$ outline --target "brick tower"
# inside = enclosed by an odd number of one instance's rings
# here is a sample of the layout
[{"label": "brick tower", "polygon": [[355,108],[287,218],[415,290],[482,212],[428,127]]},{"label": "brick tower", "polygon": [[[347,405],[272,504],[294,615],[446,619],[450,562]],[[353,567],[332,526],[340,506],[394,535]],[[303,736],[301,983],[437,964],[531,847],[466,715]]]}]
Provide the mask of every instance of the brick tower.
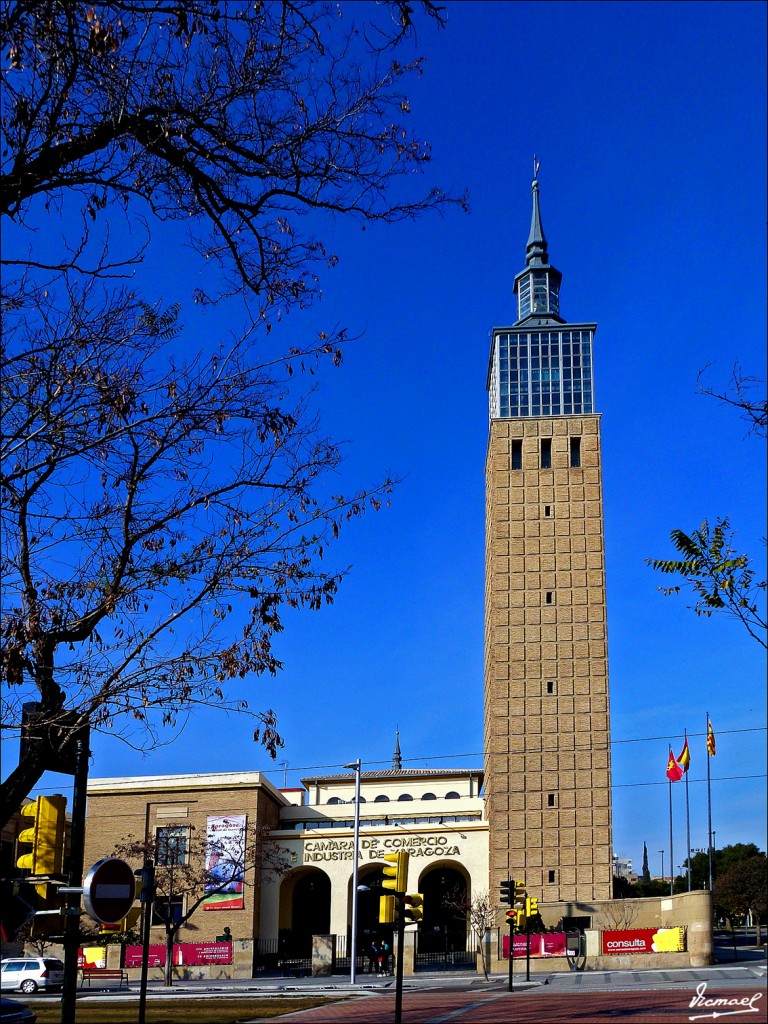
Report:
[{"label": "brick tower", "polygon": [[529,893],[544,901],[591,901],[612,896],[611,789],[605,579],[599,414],[594,413],[592,359],[595,323],[568,324],[560,316],[559,293],[562,276],[550,263],[539,208],[538,168],[535,164],[532,219],[524,269],[514,279],[519,315],[514,326],[494,328],[487,380],[490,425],[486,467],[485,742],[485,793],[490,832],[490,893],[495,895],[502,879],[525,879]]}]

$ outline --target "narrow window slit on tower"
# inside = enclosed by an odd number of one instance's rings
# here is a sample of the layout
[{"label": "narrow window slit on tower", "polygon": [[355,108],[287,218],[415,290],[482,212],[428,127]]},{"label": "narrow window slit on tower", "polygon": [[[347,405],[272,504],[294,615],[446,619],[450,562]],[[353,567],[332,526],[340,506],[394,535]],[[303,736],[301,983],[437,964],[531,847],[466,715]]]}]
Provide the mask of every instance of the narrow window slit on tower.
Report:
[{"label": "narrow window slit on tower", "polygon": [[545,603],[550,606],[553,602],[553,592],[545,592]]},{"label": "narrow window slit on tower", "polygon": [[556,795],[553,793],[549,793],[547,796],[547,807],[556,807]]},{"label": "narrow window slit on tower", "polygon": [[581,465],[581,437],[570,437],[570,466],[573,468],[579,468]]},{"label": "narrow window slit on tower", "polygon": [[541,456],[540,463],[542,469],[548,469],[552,468],[552,442],[551,438],[543,438],[541,441]]},{"label": "narrow window slit on tower", "polygon": [[547,695],[555,695],[555,681],[549,681],[546,683],[547,691]]},{"label": "narrow window slit on tower", "polygon": [[522,470],[522,439],[513,439],[511,443],[511,470]]},{"label": "narrow window slit on tower", "polygon": [[545,517],[550,517],[551,515],[551,506],[549,505],[545,505],[544,510]]},{"label": "narrow window slit on tower", "polygon": [[556,879],[556,872],[553,870],[549,870],[548,875],[548,882],[551,883],[555,883]]}]

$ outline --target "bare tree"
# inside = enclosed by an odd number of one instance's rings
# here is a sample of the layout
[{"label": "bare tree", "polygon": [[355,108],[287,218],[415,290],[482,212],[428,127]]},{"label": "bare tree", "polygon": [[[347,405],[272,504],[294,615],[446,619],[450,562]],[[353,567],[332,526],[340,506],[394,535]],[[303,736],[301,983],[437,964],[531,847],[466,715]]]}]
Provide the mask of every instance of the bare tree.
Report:
[{"label": "bare tree", "polygon": [[129,836],[116,845],[114,855],[125,858],[139,866],[147,857],[155,863],[155,899],[153,912],[156,923],[164,925],[166,952],[164,979],[166,986],[173,986],[173,947],[181,929],[188,925],[194,914],[208,901],[222,893],[243,892],[246,886],[261,885],[262,873],[266,868],[277,878],[288,868],[277,844],[267,838],[269,830],[266,826],[246,824],[234,843],[231,838],[217,838],[199,831],[187,821],[165,824],[156,834],[145,839]]},{"label": "bare tree", "polygon": [[699,373],[697,390],[700,394],[712,397],[723,403],[739,410],[742,417],[749,425],[748,432],[765,438],[768,432],[768,400],[765,396],[765,380],[745,374],[740,364],[736,363],[733,368],[728,388],[718,390],[710,386],[704,386],[702,381],[707,367]]},{"label": "bare tree", "polygon": [[[26,745],[23,759],[2,785],[0,814],[7,819],[46,768],[44,750],[62,746],[85,724],[118,733],[139,748],[157,744],[162,726],[176,727],[201,704],[254,714],[257,736],[273,755],[280,742],[274,715],[228,697],[226,683],[280,670],[271,645],[285,607],[316,609],[332,601],[345,570],[324,567],[324,552],[345,522],[380,504],[392,485],[388,479],[352,494],[339,494],[329,484],[340,463],[340,448],[321,431],[309,394],[295,383],[322,358],[338,366],[348,331],[337,325],[308,338],[277,339],[271,329],[289,309],[306,307],[319,293],[319,270],[336,259],[315,233],[333,215],[388,223],[465,202],[433,188],[414,196],[409,175],[428,166],[430,147],[403,127],[410,106],[399,85],[422,69],[419,57],[395,58],[413,36],[414,6],[404,3],[343,5],[338,10],[307,2],[222,3],[168,0],[28,0],[0,5],[5,98],[0,165],[0,207],[6,234],[2,296],[2,417],[3,725],[18,730],[24,702],[37,702],[40,746]],[[205,288],[192,289],[197,308],[239,294],[247,312],[242,330],[225,323],[214,341],[181,340],[181,301],[145,301],[138,279],[122,283],[114,278],[141,271],[143,254],[163,240],[168,221],[188,223],[191,245],[205,267]],[[144,231],[141,242],[118,246],[110,229],[119,217]],[[440,23],[441,9],[428,2],[417,7]]]},{"label": "bare tree", "polygon": [[[25,0],[8,0],[0,9],[0,44],[6,60],[0,211],[18,225],[33,227],[37,207],[69,213],[67,244],[60,260],[34,253],[11,262],[50,267],[85,266],[83,227],[73,240],[72,214],[94,225],[124,209],[132,224],[144,217],[148,231],[162,221],[180,220],[190,225],[190,243],[205,261],[206,285],[195,289],[196,302],[212,302],[226,292],[245,290],[256,299],[255,316],[266,319],[274,308],[306,305],[320,286],[314,269],[336,260],[319,238],[299,230],[301,218],[314,212],[350,215],[364,221],[394,222],[457,202],[435,187],[418,196],[405,183],[395,191],[394,182],[424,168],[430,160],[430,146],[403,126],[411,105],[398,88],[405,78],[421,72],[420,57],[394,55],[413,32],[414,7],[407,3],[325,5],[305,0],[272,0],[251,4],[205,0]],[[440,24],[443,15],[434,3],[417,5]]]},{"label": "bare tree", "polygon": [[470,895],[465,891],[454,891],[446,895],[445,906],[455,912],[456,916],[468,921],[470,932],[480,952],[481,962],[485,980],[487,981],[489,966],[487,962],[486,939],[488,930],[494,926],[496,919],[496,909],[488,891],[482,890]]}]

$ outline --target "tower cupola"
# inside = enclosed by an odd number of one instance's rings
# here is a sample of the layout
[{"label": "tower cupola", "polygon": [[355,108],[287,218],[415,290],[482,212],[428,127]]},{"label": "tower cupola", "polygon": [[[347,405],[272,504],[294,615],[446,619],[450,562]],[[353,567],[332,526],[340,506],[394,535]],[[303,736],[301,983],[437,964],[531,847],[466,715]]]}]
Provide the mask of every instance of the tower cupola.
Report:
[{"label": "tower cupola", "polygon": [[559,293],[562,276],[560,272],[549,263],[547,243],[542,224],[540,208],[538,175],[539,165],[534,156],[534,175],[532,183],[532,210],[531,225],[526,250],[526,268],[515,276],[514,291],[518,301],[518,324],[533,319],[542,323],[564,323],[560,316]]}]

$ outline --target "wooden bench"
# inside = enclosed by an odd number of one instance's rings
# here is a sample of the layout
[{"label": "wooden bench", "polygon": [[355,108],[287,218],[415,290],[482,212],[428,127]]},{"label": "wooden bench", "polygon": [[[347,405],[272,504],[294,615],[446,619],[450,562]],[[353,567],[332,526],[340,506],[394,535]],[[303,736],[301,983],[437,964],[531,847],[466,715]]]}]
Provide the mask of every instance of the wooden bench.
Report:
[{"label": "wooden bench", "polygon": [[99,982],[119,980],[119,988],[124,984],[128,988],[128,972],[124,969],[116,968],[118,969],[98,968],[81,968],[81,980],[80,987],[82,988],[87,979],[89,988],[93,979]]}]

